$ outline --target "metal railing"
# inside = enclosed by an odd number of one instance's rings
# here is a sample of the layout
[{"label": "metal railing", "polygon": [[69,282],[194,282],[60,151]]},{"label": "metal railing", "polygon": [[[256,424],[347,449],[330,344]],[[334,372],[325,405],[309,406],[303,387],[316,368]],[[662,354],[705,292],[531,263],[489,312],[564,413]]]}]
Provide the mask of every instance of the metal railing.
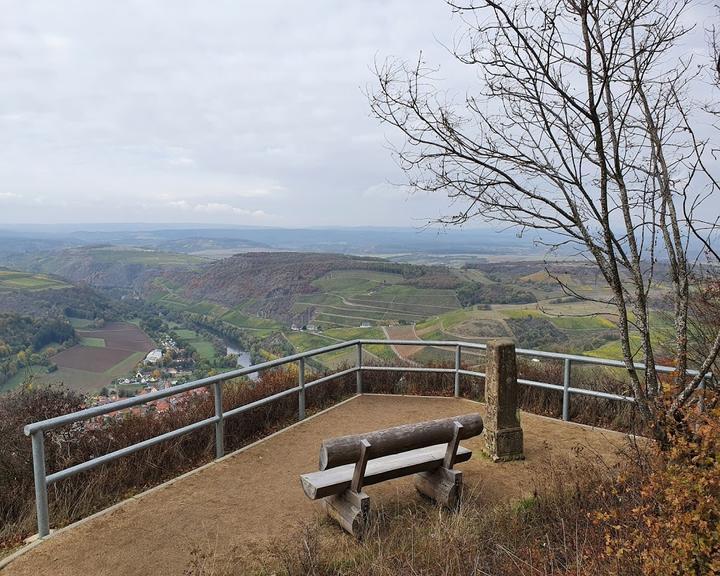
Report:
[{"label": "metal railing", "polygon": [[[461,376],[485,377],[485,373],[462,368],[462,350],[486,350],[486,344],[452,341],[356,339],[292,355],[142,395],[97,406],[26,425],[23,433],[31,437],[38,532],[40,537],[48,536],[49,532],[48,487],[58,481],[149,447],[208,426],[215,426],[215,457],[224,457],[224,420],[293,394],[298,394],[298,419],[305,419],[305,393],[310,387],[356,373],[356,394],[363,394],[363,371],[421,372],[454,374],[454,394],[459,397]],[[214,406],[214,416],[94,458],[48,475],[45,464],[44,432],[66,425],[76,423],[195,390],[211,387]],[[298,363],[298,386],[229,410],[223,411],[223,382],[291,363]],[[515,349],[518,355],[564,361],[563,385],[519,379],[520,384],[563,392],[562,418],[569,421],[570,395],[582,395],[625,402],[635,402],[632,397],[587,389],[571,387],[571,364],[588,364],[626,369],[625,363],[617,360],[526,349]],[[455,368],[440,368],[409,366],[375,366],[363,364],[363,345],[414,346],[419,345],[455,349]],[[306,383],[305,359],[352,347],[357,350],[356,365]],[[657,372],[670,373],[675,369],[668,366],[656,366]],[[635,364],[636,369],[645,369],[644,364]],[[689,375],[696,375],[698,371],[689,371]]]}]

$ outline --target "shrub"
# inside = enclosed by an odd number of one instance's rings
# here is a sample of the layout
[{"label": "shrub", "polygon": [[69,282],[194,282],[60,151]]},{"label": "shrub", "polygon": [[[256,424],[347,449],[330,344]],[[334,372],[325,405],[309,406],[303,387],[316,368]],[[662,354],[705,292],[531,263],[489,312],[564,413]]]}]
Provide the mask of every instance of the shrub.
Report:
[{"label": "shrub", "polygon": [[650,471],[642,482],[630,482],[620,477],[617,490],[622,490],[625,499],[634,503],[629,511],[627,506],[598,513],[596,518],[606,526],[607,555],[624,561],[628,558],[639,558],[643,574],[654,576],[720,574],[720,409],[716,408],[706,413],[691,415],[688,422],[674,428],[670,435],[670,449],[653,453]]},{"label": "shrub", "polygon": [[[89,515],[133,494],[147,489],[211,460],[214,454],[214,429],[208,427],[143,450],[53,484],[49,490],[50,517],[53,527],[61,526]],[[12,546],[36,531],[31,444],[22,432],[25,424],[84,408],[84,397],[61,387],[25,387],[0,397],[0,436],[4,445],[0,455],[0,546]],[[47,432],[45,437],[46,465],[49,474],[98,456],[207,418],[214,414],[213,401],[210,393],[189,396],[178,407],[162,412],[129,412],[84,424],[75,424]],[[288,396],[225,420],[225,452],[235,450],[296,421],[298,408],[297,395]],[[223,396],[224,409],[228,410],[294,387],[297,381],[296,371],[268,371],[256,384],[242,380],[226,383]],[[312,387],[306,394],[306,408],[309,414],[336,402],[354,391],[354,378],[345,377]]]},{"label": "shrub", "polygon": [[[31,421],[49,418],[83,408],[84,399],[80,394],[58,387],[33,388],[25,387],[0,398],[0,436],[3,444],[0,453],[0,542],[16,543],[23,535],[27,534],[28,518],[34,515],[34,502],[31,446],[29,441],[22,432],[22,427]],[[57,444],[50,442],[46,447],[49,457],[57,455]]]},{"label": "shrub", "polygon": [[[454,392],[454,374],[449,373],[439,374],[420,372],[372,372],[363,375],[365,392],[378,393],[440,396],[451,396]],[[640,433],[644,431],[640,416],[632,404],[586,396],[572,395],[570,403],[570,419],[575,422],[627,432]],[[562,392],[542,388],[520,385],[518,403],[522,410],[556,418],[562,417]],[[576,388],[597,390],[618,394],[626,393],[626,382],[620,379],[609,369],[592,367],[573,371],[572,386]],[[561,362],[544,362],[540,363],[520,361],[518,365],[519,378],[560,385],[563,381],[563,367]],[[485,386],[483,378],[462,376],[460,390],[461,396],[484,402]],[[454,363],[435,362],[426,364],[427,367],[442,368],[454,368]],[[387,365],[403,365],[400,361],[395,360]],[[464,363],[463,369],[471,368]]]}]

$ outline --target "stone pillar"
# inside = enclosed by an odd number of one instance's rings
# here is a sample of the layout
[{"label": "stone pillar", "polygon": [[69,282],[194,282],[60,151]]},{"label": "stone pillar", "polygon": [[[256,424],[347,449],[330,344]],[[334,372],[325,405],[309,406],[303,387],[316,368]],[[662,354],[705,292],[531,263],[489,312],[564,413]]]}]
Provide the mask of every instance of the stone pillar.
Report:
[{"label": "stone pillar", "polygon": [[493,340],[487,344],[487,359],[485,391],[487,412],[485,423],[486,452],[495,461],[503,461],[523,459],[523,433],[518,416],[518,390],[515,346],[513,340]]}]

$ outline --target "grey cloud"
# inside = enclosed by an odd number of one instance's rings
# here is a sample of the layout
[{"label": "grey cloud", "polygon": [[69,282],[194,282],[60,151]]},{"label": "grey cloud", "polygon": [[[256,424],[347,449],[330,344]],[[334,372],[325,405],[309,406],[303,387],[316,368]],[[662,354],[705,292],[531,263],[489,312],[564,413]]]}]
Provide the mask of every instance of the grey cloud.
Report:
[{"label": "grey cloud", "polygon": [[0,150],[0,221],[188,221],[248,224],[307,225],[416,225],[447,211],[449,202],[442,196],[409,195],[386,184],[404,180],[388,153],[384,130],[371,118],[363,89],[372,79],[372,61],[390,55],[414,59],[421,49],[429,63],[441,65],[439,76],[460,93],[474,79],[468,69],[453,62],[439,42],[450,43],[460,25],[443,1],[400,0],[353,2],[322,1],[257,3],[226,1],[135,0],[121,3],[107,0],[0,0]]}]

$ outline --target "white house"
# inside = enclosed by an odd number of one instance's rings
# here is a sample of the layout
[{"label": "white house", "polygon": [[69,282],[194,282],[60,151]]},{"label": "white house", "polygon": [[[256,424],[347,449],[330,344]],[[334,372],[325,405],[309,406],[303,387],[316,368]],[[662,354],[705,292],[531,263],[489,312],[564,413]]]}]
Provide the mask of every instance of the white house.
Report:
[{"label": "white house", "polygon": [[148,353],[144,361],[145,364],[155,364],[159,362],[162,358],[162,350],[158,349],[155,349]]}]

